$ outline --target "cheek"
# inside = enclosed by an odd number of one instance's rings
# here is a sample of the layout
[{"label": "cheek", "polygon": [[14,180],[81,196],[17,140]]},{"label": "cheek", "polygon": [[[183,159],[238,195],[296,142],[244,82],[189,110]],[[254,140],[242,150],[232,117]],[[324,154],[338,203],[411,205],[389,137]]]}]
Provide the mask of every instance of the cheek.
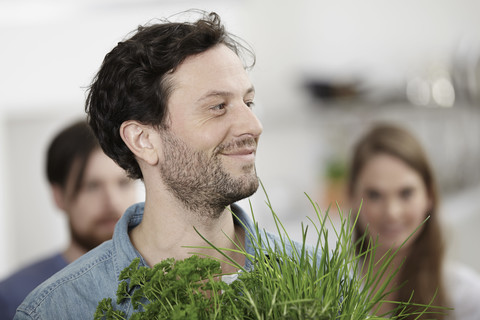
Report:
[{"label": "cheek", "polygon": [[428,215],[429,208],[429,204],[427,199],[425,198],[427,197],[418,197],[408,205],[408,210],[407,208],[408,215],[410,220],[418,224],[424,221]]},{"label": "cheek", "polygon": [[379,204],[374,204],[364,201],[361,211],[358,218],[358,222],[360,229],[362,233],[368,228],[368,233],[372,236],[376,236],[378,232],[378,224],[381,223],[382,217],[382,210]]},{"label": "cheek", "polygon": [[76,202],[71,206],[70,215],[71,222],[76,224],[75,225],[79,227],[88,226],[93,219],[98,215],[98,208],[99,206],[96,199],[93,197],[79,196]]},{"label": "cheek", "polygon": [[232,141],[231,128],[230,122],[222,118],[218,118],[208,123],[208,126],[204,126],[200,131],[195,132],[195,136],[197,144],[205,149],[213,149],[223,144],[227,144]]},{"label": "cheek", "polygon": [[371,216],[371,211],[368,211],[364,206],[359,214],[357,224],[358,222],[359,230],[362,232],[360,233],[364,233],[367,228],[367,226],[370,231],[373,226],[372,225],[372,220],[374,221]]},{"label": "cheek", "polygon": [[188,126],[178,126],[171,129],[173,135],[184,142],[188,146],[194,150],[199,151],[203,151],[213,149],[226,141],[228,134],[228,127],[224,121],[220,119],[212,119],[204,123]]},{"label": "cheek", "polygon": [[411,208],[408,212],[408,218],[411,224],[416,227],[420,225],[427,217],[428,216],[427,209],[422,207],[417,207],[415,208]]},{"label": "cheek", "polygon": [[406,229],[404,235],[405,238],[411,236],[411,237],[406,246],[410,246],[418,237],[422,232],[424,226],[423,224],[427,216],[426,212],[427,208],[416,207],[418,208],[413,208],[409,210],[405,220]]},{"label": "cheek", "polygon": [[367,223],[371,223],[370,224],[374,223],[380,219],[382,214],[382,209],[380,204],[364,201],[360,215],[359,219],[360,218]]}]

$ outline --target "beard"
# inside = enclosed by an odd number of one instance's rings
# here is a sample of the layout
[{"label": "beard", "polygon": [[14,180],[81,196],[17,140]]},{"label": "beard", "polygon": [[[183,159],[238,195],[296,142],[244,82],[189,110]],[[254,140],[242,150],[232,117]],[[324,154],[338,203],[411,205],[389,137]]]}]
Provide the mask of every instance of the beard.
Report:
[{"label": "beard", "polygon": [[258,189],[259,183],[254,164],[246,164],[241,169],[241,177],[233,177],[223,166],[220,153],[245,146],[256,146],[256,141],[252,138],[247,138],[218,146],[210,157],[206,152],[193,150],[167,129],[161,131],[161,136],[164,146],[164,160],[160,167],[162,178],[169,191],[190,211],[195,212],[203,217],[218,218],[227,206],[235,202],[250,196]]},{"label": "beard", "polygon": [[[113,235],[113,228],[110,232],[97,230],[95,225],[102,223],[102,218],[91,225],[88,231],[84,231],[82,232],[76,229],[70,218],[69,226],[71,237],[73,242],[75,242],[87,251],[91,250],[104,242],[111,239]],[[108,219],[114,219],[113,217]],[[104,220],[108,220],[105,217]],[[118,220],[118,216],[116,219]]]}]

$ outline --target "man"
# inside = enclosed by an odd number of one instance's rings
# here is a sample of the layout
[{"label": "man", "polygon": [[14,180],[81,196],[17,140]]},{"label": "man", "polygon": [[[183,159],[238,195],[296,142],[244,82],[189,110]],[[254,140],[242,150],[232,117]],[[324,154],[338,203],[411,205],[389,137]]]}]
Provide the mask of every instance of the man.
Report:
[{"label": "man", "polygon": [[72,262],[91,249],[112,237],[115,224],[128,206],[135,202],[136,196],[134,181],[128,177],[123,170],[102,152],[95,136],[86,121],[79,121],[62,130],[51,142],[47,152],[46,167],[47,177],[51,187],[56,205],[67,215],[70,232],[70,241],[67,248],[62,252],[37,262],[22,269],[0,283],[0,319],[12,319],[16,309],[24,299],[35,287],[68,264]]},{"label": "man", "polygon": [[[143,179],[146,190],[146,202],[129,208],[117,224],[112,241],[105,242],[45,282],[30,295],[18,309],[15,319],[84,319],[92,317],[100,300],[111,297],[115,302],[119,273],[138,256],[143,266],[152,266],[166,258],[183,259],[189,257],[192,250],[183,246],[206,246],[205,242],[194,229],[219,248],[235,248],[243,245],[250,254],[253,250],[247,232],[253,232],[252,224],[243,211],[233,203],[254,194],[259,185],[255,168],[255,155],[262,127],[252,110],[255,92],[239,55],[245,49],[225,31],[217,14],[211,13],[192,23],[178,23],[166,22],[140,28],[134,36],[118,44],[106,57],[90,89],[86,105],[90,123],[96,134],[104,151],[133,177]],[[250,261],[240,254],[227,251],[231,258],[249,268]],[[124,302],[117,307],[129,317],[133,310],[130,302]],[[197,253],[205,253],[221,259],[220,253],[208,249],[196,249]],[[222,271],[227,273],[235,271],[229,264],[222,264]],[[230,213],[231,208],[239,220]],[[235,239],[236,245],[227,239]]]}]

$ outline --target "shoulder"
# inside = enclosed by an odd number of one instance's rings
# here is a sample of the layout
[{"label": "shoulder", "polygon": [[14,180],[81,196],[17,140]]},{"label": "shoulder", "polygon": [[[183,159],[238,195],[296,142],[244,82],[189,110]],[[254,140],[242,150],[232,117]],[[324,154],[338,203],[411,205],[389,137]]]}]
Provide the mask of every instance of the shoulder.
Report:
[{"label": "shoulder", "polygon": [[280,236],[259,227],[244,210],[242,207],[237,204],[232,204],[231,209],[235,216],[235,224],[242,224],[245,229],[247,233],[247,237],[253,238],[253,242],[257,242],[257,247],[261,247],[265,249],[269,248],[276,249],[274,248],[281,249],[284,245],[288,252],[292,252],[292,250],[296,249],[300,250],[302,248],[301,244],[295,241],[290,241],[287,236]]},{"label": "shoulder", "polygon": [[25,267],[15,273],[0,283],[0,301],[2,312],[8,312],[8,318],[12,318],[16,309],[30,292],[41,283],[58,271],[67,265],[67,263],[60,254],[56,254],[56,255],[43,259]]},{"label": "shoulder", "polygon": [[321,256],[321,252],[317,250],[312,246],[306,243],[292,240],[286,235],[280,235],[264,231],[263,230],[263,234],[259,235],[265,240],[262,240],[262,247],[268,250],[273,250],[278,253],[282,254],[284,253],[290,257],[293,258],[302,256],[304,254],[309,254],[312,258],[316,257],[317,261]]},{"label": "shoulder", "polygon": [[454,263],[450,262],[445,264],[444,273],[445,284],[449,289],[454,290],[460,292],[476,292],[480,293],[480,275],[474,270],[466,265],[459,263]]},{"label": "shoulder", "polygon": [[55,274],[40,285],[35,290],[30,293],[18,309],[22,313],[42,318],[59,318],[68,317],[65,312],[77,313],[80,318],[85,314],[93,315],[98,301],[105,297],[111,286],[116,288],[116,283],[113,258],[114,253],[112,241],[107,241],[78,259]]},{"label": "shoulder", "polygon": [[62,258],[61,254],[56,254],[56,255],[37,261],[17,271],[6,279],[0,282],[0,286],[12,284],[18,284],[18,281],[23,282],[27,279],[30,280],[36,279],[45,275],[46,273],[51,275],[57,271],[61,269],[67,265],[67,262]]},{"label": "shoulder", "polygon": [[458,263],[452,263],[450,262],[445,264],[444,271],[444,280],[445,288],[455,313],[456,318],[461,319],[480,319],[480,306],[478,302],[478,297],[480,297],[480,275],[468,266]]}]

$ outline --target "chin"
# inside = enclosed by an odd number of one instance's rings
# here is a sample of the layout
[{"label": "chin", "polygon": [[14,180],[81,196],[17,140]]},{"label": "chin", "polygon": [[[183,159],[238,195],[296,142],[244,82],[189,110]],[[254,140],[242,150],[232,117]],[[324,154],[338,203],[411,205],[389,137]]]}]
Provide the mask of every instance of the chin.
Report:
[{"label": "chin", "polygon": [[254,179],[253,177],[249,177],[242,179],[243,181],[235,191],[235,195],[231,198],[234,199],[233,203],[249,197],[255,193],[258,189],[259,185],[259,181],[255,174]]},{"label": "chin", "polygon": [[[389,249],[396,250],[400,248],[404,240],[404,239],[402,240],[388,240],[381,242],[382,246],[387,249]],[[403,245],[402,249],[404,249],[408,247],[409,242],[408,242]]]}]

